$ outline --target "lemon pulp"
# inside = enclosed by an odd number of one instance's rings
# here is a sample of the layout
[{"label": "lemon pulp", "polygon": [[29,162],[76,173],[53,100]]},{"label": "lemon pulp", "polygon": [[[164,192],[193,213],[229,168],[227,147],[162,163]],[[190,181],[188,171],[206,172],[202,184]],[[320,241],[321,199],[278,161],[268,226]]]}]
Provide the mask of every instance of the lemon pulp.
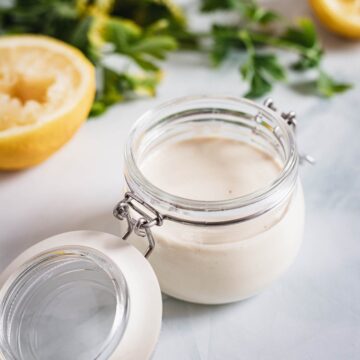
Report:
[{"label": "lemon pulp", "polygon": [[80,51],[62,42],[48,37],[32,35],[6,36],[0,38],[0,169],[15,169],[30,166],[40,162],[49,156],[69,139],[87,116],[93,100],[95,89],[95,78],[93,66]]}]

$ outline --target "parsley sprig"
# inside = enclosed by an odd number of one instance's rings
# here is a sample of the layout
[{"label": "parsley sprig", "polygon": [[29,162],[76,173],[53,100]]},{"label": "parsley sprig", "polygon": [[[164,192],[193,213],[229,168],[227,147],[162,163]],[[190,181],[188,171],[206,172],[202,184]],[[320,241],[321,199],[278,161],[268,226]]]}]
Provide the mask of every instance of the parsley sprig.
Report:
[{"label": "parsley sprig", "polygon": [[[0,2],[0,33],[41,33],[61,39],[79,48],[97,66],[97,94],[92,110],[92,115],[100,115],[112,104],[142,95],[155,95],[156,88],[161,78],[161,62],[165,60],[168,53],[177,49],[189,49],[195,51],[209,50],[213,65],[219,65],[233,52],[242,52],[246,54],[246,60],[239,63],[240,75],[249,83],[249,89],[245,96],[252,98],[260,97],[271,91],[273,84],[279,81],[285,81],[289,70],[301,72],[312,70],[316,73],[315,79],[306,84],[306,91],[327,97],[346,91],[352,85],[335,81],[321,66],[324,53],[313,24],[309,19],[301,19],[295,24],[291,24],[279,14],[257,4],[255,0],[201,0],[201,12],[207,13],[220,10],[237,14],[238,20],[231,24],[213,23],[210,30],[201,34],[193,32],[189,28],[183,10],[168,0],[13,0],[6,3]],[[289,66],[282,63],[277,49],[297,54],[297,60]]]},{"label": "parsley sprig", "polygon": [[[297,24],[290,24],[277,13],[265,9],[252,0],[203,0],[203,7],[205,11],[225,10],[239,13],[239,19],[237,24],[227,25],[213,25],[212,30],[213,45],[211,51],[211,57],[214,64],[218,65],[226,59],[229,53],[235,50],[245,50],[247,54],[247,61],[240,66],[241,75],[249,84],[249,90],[245,96],[252,98],[260,97],[270,92],[274,83],[285,80],[288,68],[294,71],[303,72],[313,69],[316,73],[315,79],[306,83],[308,91],[325,97],[329,97],[352,88],[350,84],[335,81],[321,66],[324,51],[318,38],[315,27],[311,20],[306,18],[298,19]],[[297,54],[298,59],[289,67],[281,63],[278,54],[277,49]]]}]

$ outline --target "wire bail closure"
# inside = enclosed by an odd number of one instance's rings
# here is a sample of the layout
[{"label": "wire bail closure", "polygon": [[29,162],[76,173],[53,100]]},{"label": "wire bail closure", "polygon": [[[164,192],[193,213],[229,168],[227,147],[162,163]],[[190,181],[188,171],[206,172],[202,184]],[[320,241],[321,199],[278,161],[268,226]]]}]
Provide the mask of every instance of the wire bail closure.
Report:
[{"label": "wire bail closure", "polygon": [[[141,237],[147,237],[148,243],[148,247],[145,253],[145,258],[149,257],[155,246],[155,242],[151,231],[151,227],[155,226],[161,226],[163,223],[163,216],[151,206],[138,197],[132,192],[126,192],[124,198],[114,207],[113,214],[118,220],[127,220],[127,230],[122,239],[126,241],[132,232]],[[152,217],[139,207],[140,204],[142,206],[155,216]],[[141,216],[137,219],[131,215],[131,209]]]},{"label": "wire bail closure", "polygon": [[[296,134],[297,124],[296,114],[293,110],[288,112],[281,112],[281,117],[285,120],[288,125],[292,127],[293,130]],[[305,163],[309,163],[309,164],[313,165],[317,162],[316,161],[311,155],[299,153],[299,161],[301,165]],[[263,103],[263,105],[275,112],[278,112],[277,108],[275,107],[274,102],[272,98],[267,98]]]}]

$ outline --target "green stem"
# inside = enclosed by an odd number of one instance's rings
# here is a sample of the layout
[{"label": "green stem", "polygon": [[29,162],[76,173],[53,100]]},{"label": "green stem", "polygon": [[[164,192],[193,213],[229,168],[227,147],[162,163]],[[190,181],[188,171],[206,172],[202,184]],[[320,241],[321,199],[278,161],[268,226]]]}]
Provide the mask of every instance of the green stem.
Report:
[{"label": "green stem", "polygon": [[268,35],[254,32],[250,32],[249,35],[253,41],[267,45],[287,50],[292,50],[297,53],[302,54],[308,53],[309,51],[310,50],[302,46],[287,41],[283,39]]},{"label": "green stem", "polygon": [[248,53],[249,57],[251,57],[255,55],[255,50],[252,38],[251,39],[250,33],[246,30],[241,30],[239,33],[239,38],[241,39],[245,46]]}]

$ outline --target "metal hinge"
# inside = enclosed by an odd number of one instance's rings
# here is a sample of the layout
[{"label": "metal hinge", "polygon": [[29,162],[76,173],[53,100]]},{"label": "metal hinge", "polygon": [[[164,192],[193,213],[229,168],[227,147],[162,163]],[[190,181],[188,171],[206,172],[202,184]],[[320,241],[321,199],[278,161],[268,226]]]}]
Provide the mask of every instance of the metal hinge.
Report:
[{"label": "metal hinge", "polygon": [[[155,242],[151,231],[151,227],[155,226],[161,226],[163,223],[163,216],[158,211],[131,192],[126,192],[124,198],[114,207],[113,214],[118,220],[127,220],[127,230],[122,239],[125,240],[130,236],[132,232],[141,237],[147,237],[148,243],[148,247],[144,256],[147,258],[153,250],[155,246]],[[133,217],[131,213],[130,208],[141,217]],[[141,206],[154,216],[153,217],[138,206]]]}]

